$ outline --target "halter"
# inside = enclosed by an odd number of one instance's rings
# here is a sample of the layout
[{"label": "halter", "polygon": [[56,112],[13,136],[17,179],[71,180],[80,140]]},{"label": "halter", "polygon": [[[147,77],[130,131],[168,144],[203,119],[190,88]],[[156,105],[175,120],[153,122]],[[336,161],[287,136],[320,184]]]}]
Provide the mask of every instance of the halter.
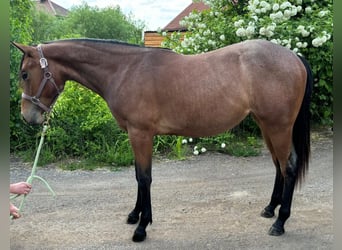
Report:
[{"label": "halter", "polygon": [[[30,101],[45,111],[49,113],[51,110],[60,93],[60,92],[55,82],[51,72],[50,71],[49,72],[47,59],[44,57],[43,52],[41,47],[41,43],[37,47],[37,48],[40,58],[39,62],[40,62],[41,69],[43,70],[43,78],[40,84],[40,86],[38,90],[36,95],[32,97],[24,93],[22,93],[22,98],[23,98]],[[41,94],[45,86],[48,81],[52,83],[56,89],[57,90],[57,94],[50,106],[51,107],[48,107],[40,101]]]}]

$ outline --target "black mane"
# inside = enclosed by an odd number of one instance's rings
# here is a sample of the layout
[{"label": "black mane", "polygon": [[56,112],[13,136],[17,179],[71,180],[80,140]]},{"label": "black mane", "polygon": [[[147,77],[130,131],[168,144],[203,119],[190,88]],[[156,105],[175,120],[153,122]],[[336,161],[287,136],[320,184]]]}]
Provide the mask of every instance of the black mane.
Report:
[{"label": "black mane", "polygon": [[143,45],[141,45],[129,43],[114,39],[105,39],[87,38],[73,38],[69,39],[65,39],[50,41],[42,43],[44,44],[48,44],[62,42],[68,41],[75,42],[84,42],[101,43],[105,43],[110,44],[127,46],[141,48],[157,49],[170,50],[170,51],[172,50],[167,48],[153,47],[147,47]]}]

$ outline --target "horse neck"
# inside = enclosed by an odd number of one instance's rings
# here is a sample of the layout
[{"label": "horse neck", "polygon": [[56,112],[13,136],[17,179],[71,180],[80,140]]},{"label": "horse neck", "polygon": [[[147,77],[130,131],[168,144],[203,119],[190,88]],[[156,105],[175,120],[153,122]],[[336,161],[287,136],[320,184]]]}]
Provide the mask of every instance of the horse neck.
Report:
[{"label": "horse neck", "polygon": [[109,83],[113,88],[113,84],[119,84],[119,81],[112,81],[112,79],[117,79],[123,66],[126,70],[128,66],[140,57],[135,56],[139,53],[139,49],[132,47],[132,51],[130,47],[124,45],[98,44],[94,43],[90,44],[76,43],[70,42],[68,43],[57,43],[47,47],[48,54],[59,66],[63,82],[70,80],[77,82],[89,89],[104,97],[107,92]]}]

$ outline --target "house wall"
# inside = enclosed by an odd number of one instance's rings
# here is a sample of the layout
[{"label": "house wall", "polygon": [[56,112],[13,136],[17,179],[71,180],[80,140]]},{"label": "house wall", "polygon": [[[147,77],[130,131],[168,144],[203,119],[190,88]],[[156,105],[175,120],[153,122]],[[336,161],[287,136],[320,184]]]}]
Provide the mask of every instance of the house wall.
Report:
[{"label": "house wall", "polygon": [[161,47],[161,44],[164,39],[165,38],[156,32],[150,31],[146,31],[148,32],[144,32],[144,45],[147,47]]},{"label": "house wall", "polygon": [[[161,44],[165,38],[156,32],[154,31],[147,31],[145,32],[144,33],[144,45],[147,47],[161,47]],[[181,40],[183,40],[183,38],[186,32],[181,32]],[[168,35],[171,35],[172,32],[168,32]]]}]

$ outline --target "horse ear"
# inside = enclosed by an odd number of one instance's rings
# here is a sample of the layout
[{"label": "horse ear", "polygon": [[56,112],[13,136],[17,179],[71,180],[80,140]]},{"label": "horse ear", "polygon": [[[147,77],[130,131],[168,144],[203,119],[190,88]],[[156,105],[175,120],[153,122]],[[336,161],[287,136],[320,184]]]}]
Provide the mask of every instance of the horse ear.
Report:
[{"label": "horse ear", "polygon": [[11,44],[17,48],[25,54],[27,54],[29,50],[29,47],[31,46],[28,46],[14,42],[11,42]]}]

